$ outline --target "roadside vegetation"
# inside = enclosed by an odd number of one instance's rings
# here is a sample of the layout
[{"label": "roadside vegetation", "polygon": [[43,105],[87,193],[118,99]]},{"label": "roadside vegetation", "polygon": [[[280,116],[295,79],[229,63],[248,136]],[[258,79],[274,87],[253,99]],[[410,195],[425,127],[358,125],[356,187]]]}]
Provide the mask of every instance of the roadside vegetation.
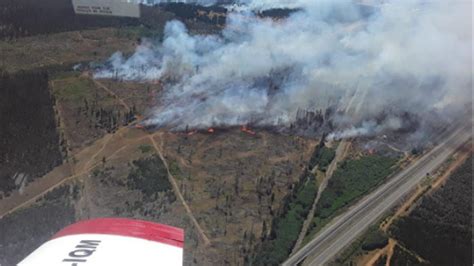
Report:
[{"label": "roadside vegetation", "polygon": [[[263,236],[263,242],[257,250],[257,254],[253,258],[252,264],[257,265],[277,265],[282,263],[290,254],[297,239],[313,203],[317,195],[318,185],[315,176],[307,169],[303,174],[298,184],[293,188],[292,193],[287,196],[284,200],[283,207],[279,214],[273,219],[270,234]],[[324,146],[324,142],[321,142],[315,149],[309,163],[308,168],[313,168],[317,166],[325,169],[333,159],[335,154],[333,149]]]},{"label": "roadside vegetation", "polygon": [[352,159],[344,161],[340,164],[329,181],[327,187],[322,194],[317,206],[315,215],[308,231],[307,240],[323,227],[338,211],[352,203],[356,199],[364,195],[382,182],[388,176],[396,170],[396,164],[398,160],[394,158],[390,158],[377,155],[369,155],[356,159]]},{"label": "roadside vegetation", "polygon": [[328,169],[327,168],[332,161],[335,157],[336,153],[334,148],[330,148],[323,145],[325,144],[320,144],[320,148],[316,150],[311,159],[310,160],[310,165],[309,163],[310,169],[311,169],[317,165],[319,169],[320,170],[324,172]]},{"label": "roadside vegetation", "polygon": [[377,222],[376,225],[371,226],[367,231],[348,247],[336,258],[332,265],[351,265],[352,261],[351,260],[355,257],[371,251],[385,247],[388,243],[388,236],[383,232],[379,228]]}]

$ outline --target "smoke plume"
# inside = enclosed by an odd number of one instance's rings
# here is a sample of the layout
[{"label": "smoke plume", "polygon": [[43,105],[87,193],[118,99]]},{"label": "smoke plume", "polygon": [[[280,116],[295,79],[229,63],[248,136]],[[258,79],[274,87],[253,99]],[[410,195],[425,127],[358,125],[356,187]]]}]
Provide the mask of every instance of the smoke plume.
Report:
[{"label": "smoke plume", "polygon": [[[335,133],[336,138],[373,134],[386,130],[396,130],[401,115],[408,113],[417,114],[421,119],[436,114],[442,119],[448,120],[471,101],[472,72],[471,61],[472,53],[471,4],[451,1],[392,1],[371,8],[347,0],[301,0],[294,2],[302,9],[284,20],[276,21],[254,17],[250,12],[234,12],[229,15],[226,27],[221,34],[211,36],[191,35],[180,21],[171,21],[166,25],[163,43],[151,40],[138,47],[133,56],[125,57],[119,52],[112,56],[106,66],[94,74],[96,78],[118,78],[145,82],[159,79],[166,85],[158,106],[152,110],[146,124],[176,130],[250,124],[261,126],[288,127],[294,122],[298,109],[324,110],[330,107],[338,111],[334,126],[349,129]],[[260,2],[260,8],[272,1],[249,1],[249,5]],[[389,118],[377,120],[382,113]]]}]

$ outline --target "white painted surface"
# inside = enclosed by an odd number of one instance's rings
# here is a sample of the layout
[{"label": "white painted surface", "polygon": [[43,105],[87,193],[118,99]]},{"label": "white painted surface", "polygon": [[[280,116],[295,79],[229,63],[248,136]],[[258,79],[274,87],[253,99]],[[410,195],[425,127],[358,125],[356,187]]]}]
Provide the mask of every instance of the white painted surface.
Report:
[{"label": "white painted surface", "polygon": [[136,17],[140,17],[140,8],[138,3],[130,1],[122,0],[72,0],[74,8],[76,14],[99,15],[113,16]]},{"label": "white painted surface", "polygon": [[[19,265],[24,266],[39,266],[44,265],[53,266],[57,265],[66,266],[68,265],[87,266],[125,265],[136,266],[158,265],[163,266],[182,266],[183,249],[179,247],[139,238],[112,235],[98,234],[80,234],[78,235],[71,235],[58,238],[48,241],[23,260]],[[91,245],[80,242],[84,240],[99,241],[97,245]]]}]

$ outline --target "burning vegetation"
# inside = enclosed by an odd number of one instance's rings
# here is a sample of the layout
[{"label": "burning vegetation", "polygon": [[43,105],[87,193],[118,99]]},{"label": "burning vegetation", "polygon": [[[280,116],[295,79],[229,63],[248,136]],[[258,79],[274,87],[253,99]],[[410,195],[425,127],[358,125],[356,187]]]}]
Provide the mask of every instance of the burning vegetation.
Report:
[{"label": "burning vegetation", "polygon": [[[160,104],[154,108],[145,123],[182,132],[187,127],[194,129],[227,128],[250,124],[255,128],[273,128],[280,132],[317,137],[330,132],[329,138],[337,139],[379,135],[386,132],[405,133],[414,139],[423,139],[430,123],[448,122],[462,111],[462,106],[472,100],[458,95],[467,95],[472,85],[470,67],[471,41],[469,27],[463,19],[468,13],[458,5],[451,5],[438,2],[425,6],[423,12],[415,12],[418,3],[398,2],[395,9],[390,5],[381,5],[376,8],[362,7],[352,1],[339,0],[318,2],[297,1],[297,9],[286,19],[278,22],[243,12],[233,11],[226,14],[227,21],[221,35],[192,35],[186,25],[178,21],[167,22],[162,41],[148,40],[143,42],[130,57],[117,52],[94,74],[95,78],[117,78],[142,82],[162,80],[163,91],[160,95]],[[448,60],[443,56],[447,50],[456,51]],[[441,40],[436,46],[426,42],[433,39]],[[455,17],[456,23],[443,23]],[[242,130],[252,135],[253,130]],[[403,47],[394,44],[405,43]]]}]

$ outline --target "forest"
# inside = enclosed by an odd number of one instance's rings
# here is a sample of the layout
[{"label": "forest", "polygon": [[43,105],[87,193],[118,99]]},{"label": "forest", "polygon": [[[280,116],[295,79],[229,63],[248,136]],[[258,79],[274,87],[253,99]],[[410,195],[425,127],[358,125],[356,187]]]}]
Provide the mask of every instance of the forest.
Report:
[{"label": "forest", "polygon": [[[427,261],[432,265],[470,265],[472,262],[472,219],[472,155],[465,163],[454,172],[443,186],[432,194],[424,197],[416,208],[408,216],[401,218],[391,227],[389,231],[392,236],[401,242],[404,247],[417,254]],[[399,254],[401,258],[404,254]]]},{"label": "forest", "polygon": [[51,96],[48,86],[48,73],[40,71],[24,72],[23,71],[13,74],[0,71],[0,89],[1,93],[0,102],[0,123],[1,127],[0,134],[0,192],[8,192],[15,187],[13,176],[17,173],[27,174],[29,181],[45,174],[58,165],[62,163],[62,156],[60,150],[59,136],[57,131],[54,107],[55,99]]}]

